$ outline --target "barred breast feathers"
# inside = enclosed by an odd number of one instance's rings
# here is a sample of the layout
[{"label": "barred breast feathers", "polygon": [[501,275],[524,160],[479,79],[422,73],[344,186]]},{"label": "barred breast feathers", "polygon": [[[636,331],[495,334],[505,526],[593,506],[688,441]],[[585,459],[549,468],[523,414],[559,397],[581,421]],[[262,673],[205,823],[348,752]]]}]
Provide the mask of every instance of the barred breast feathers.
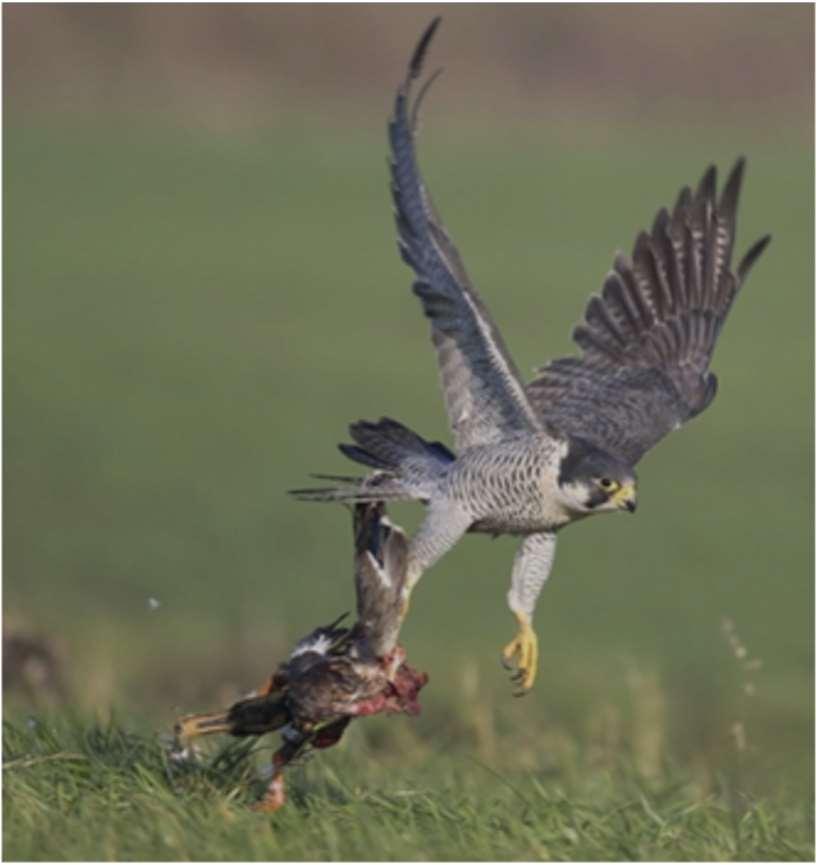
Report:
[{"label": "barred breast feathers", "polygon": [[515,533],[541,529],[564,524],[568,517],[556,502],[559,466],[568,449],[568,442],[555,440],[547,435],[519,435],[493,445],[466,449],[451,468],[445,484],[444,494],[474,514],[477,531],[501,531]]}]

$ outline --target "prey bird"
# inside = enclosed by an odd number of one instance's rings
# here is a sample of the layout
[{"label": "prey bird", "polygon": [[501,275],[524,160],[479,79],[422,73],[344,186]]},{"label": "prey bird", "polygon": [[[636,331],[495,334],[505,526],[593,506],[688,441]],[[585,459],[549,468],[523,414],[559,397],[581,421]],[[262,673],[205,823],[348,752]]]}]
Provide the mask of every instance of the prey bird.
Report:
[{"label": "prey bird", "polygon": [[430,323],[455,453],[439,442],[429,442],[393,419],[354,423],[349,430],[354,443],[339,446],[344,455],[374,470],[367,478],[335,478],[328,488],[291,491],[301,499],[326,501],[415,500],[426,504],[426,516],[410,543],[405,602],[421,575],[468,532],[517,535],[522,538],[512,569],[508,603],[518,623],[518,635],[502,650],[505,663],[517,665],[514,676],[524,694],[534,683],[539,653],[531,616],[552,567],[558,530],[593,514],[637,509],[636,466],[643,455],[669,433],[706,409],[715,396],[717,381],[709,366],[719,334],[748,273],[769,242],[769,235],[755,242],[734,269],[732,263],[738,201],[745,161],[737,160],[719,194],[715,166],[708,167],[696,189],[683,188],[672,210],[660,209],[650,231],[638,234],[631,257],[618,253],[598,295],[592,296],[573,335],[581,355],[551,360],[528,385],[522,379],[439,216],[420,174],[414,144],[420,104],[433,76],[413,102],[412,87],[421,74],[425,53],[440,21],[436,18],[423,34],[397,93],[389,126],[391,181],[400,254],[415,273],[413,288]]},{"label": "prey bird", "polygon": [[409,546],[403,530],[389,522],[382,502],[357,503],[354,510],[355,568],[357,620],[352,627],[339,626],[344,616],[329,625],[317,628],[297,643],[290,654],[262,686],[224,712],[181,717],[175,724],[174,755],[185,756],[193,737],[223,732],[237,737],[256,736],[280,729],[284,742],[274,754],[272,779],[262,800],[255,806],[257,810],[275,811],[285,803],[284,770],[289,763],[309,749],[324,749],[337,743],[352,719],[384,712],[416,714],[421,710],[416,697],[429,678],[406,663],[406,652],[397,642],[405,608],[403,603]]}]

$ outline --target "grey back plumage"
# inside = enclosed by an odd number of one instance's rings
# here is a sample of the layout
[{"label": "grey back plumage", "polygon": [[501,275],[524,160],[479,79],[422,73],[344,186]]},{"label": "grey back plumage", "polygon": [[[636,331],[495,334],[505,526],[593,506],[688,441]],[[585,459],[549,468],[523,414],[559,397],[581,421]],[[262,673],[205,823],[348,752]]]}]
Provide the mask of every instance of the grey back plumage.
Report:
[{"label": "grey back plumage", "polygon": [[439,219],[419,172],[414,145],[415,126],[419,107],[429,82],[411,104],[411,85],[420,76],[425,54],[440,19],[435,19],[425,31],[412,57],[406,78],[398,90],[389,129],[392,187],[401,256],[417,275],[413,289],[431,323],[432,339],[437,352],[444,398],[457,449],[499,441],[511,433],[540,430],[541,424],[527,397],[521,378],[490,316],[469,280],[459,255]]},{"label": "grey back plumage", "polygon": [[530,399],[543,419],[633,464],[669,432],[706,409],[715,395],[718,381],[709,368],[715,345],[730,309],[748,273],[771,239],[765,235],[750,248],[734,271],[731,266],[736,229],[736,214],[745,161],[740,158],[732,169],[721,195],[717,200],[716,168],[709,167],[694,193],[684,187],[671,214],[664,208],[657,215],[650,233],[642,232],[637,238],[631,259],[619,253],[599,295],[592,296],[586,307],[584,321],[574,330],[574,339],[583,352],[581,357],[556,359],[540,370],[540,375],[526,387]]}]

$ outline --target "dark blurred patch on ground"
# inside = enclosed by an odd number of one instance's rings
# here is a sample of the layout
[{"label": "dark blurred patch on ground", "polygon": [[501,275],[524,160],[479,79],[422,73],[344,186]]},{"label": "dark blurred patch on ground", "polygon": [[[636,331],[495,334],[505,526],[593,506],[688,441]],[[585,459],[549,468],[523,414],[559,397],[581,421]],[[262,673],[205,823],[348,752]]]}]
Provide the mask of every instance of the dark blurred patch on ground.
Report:
[{"label": "dark blurred patch on ground", "polygon": [[53,638],[39,634],[20,625],[5,623],[2,638],[2,651],[3,659],[2,682],[4,698],[20,698],[32,707],[43,708],[64,704],[69,696],[64,673],[65,652]]}]

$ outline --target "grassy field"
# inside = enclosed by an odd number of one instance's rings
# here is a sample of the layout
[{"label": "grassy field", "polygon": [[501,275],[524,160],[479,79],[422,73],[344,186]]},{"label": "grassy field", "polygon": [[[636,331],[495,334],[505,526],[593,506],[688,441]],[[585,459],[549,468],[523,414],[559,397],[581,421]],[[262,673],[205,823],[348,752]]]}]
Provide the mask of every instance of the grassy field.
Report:
[{"label": "grassy field", "polygon": [[[335,447],[350,420],[389,413],[429,436],[448,439],[426,328],[394,249],[380,121],[360,132],[288,113],[267,131],[240,135],[136,124],[7,123],[5,139],[5,621],[54,639],[70,694],[68,710],[6,701],[4,853],[10,859],[339,858],[812,859],[813,656],[812,643],[812,149],[788,130],[544,126],[533,122],[505,133],[486,133],[487,118],[445,117],[440,97],[428,112],[423,157],[436,200],[523,371],[570,350],[570,330],[614,255],[715,158],[723,170],[742,151],[749,159],[738,246],[769,230],[775,237],[734,311],[716,355],[720,394],[710,411],[644,459],[638,516],[600,519],[566,532],[536,620],[543,655],[536,691],[515,702],[497,657],[514,628],[503,603],[514,542],[470,537],[422,581],[403,638],[413,663],[431,675],[421,717],[360,722],[343,745],[293,773],[293,805],[271,819],[246,812],[245,765],[197,769],[171,779],[156,737],[179,713],[216,708],[261,681],[293,638],[351,605],[349,525],[343,510],[295,504],[283,494],[313,471],[348,471]],[[411,527],[419,514],[405,507],[396,516]]]},{"label": "grassy field", "polygon": [[152,860],[476,860],[810,860],[811,810],[768,800],[757,802],[739,793],[730,777],[722,778],[719,791],[705,796],[681,770],[669,771],[649,781],[624,759],[592,772],[498,772],[463,749],[436,757],[431,765],[412,752],[390,767],[383,764],[378,750],[359,740],[331,763],[317,760],[291,773],[289,805],[273,816],[254,813],[248,807],[263,786],[252,763],[251,743],[209,752],[195,765],[178,766],[168,761],[159,743],[117,725],[70,725],[6,726],[5,735],[5,859],[63,859]]}]

